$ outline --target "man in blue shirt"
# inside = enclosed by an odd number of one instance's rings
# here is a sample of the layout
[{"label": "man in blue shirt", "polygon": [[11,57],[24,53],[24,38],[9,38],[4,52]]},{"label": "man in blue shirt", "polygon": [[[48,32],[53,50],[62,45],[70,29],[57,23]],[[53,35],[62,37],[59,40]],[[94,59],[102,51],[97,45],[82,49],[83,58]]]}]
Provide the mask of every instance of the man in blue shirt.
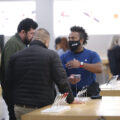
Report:
[{"label": "man in blue shirt", "polygon": [[[61,57],[62,62],[68,76],[68,78],[71,84],[71,87],[73,91],[74,95],[76,95],[78,91],[82,90],[84,86],[85,87],[91,88],[90,86],[92,86],[92,89],[94,91],[96,91],[95,94],[89,95],[90,96],[99,94],[99,90],[97,92],[96,90],[96,77],[95,73],[102,73],[101,60],[99,56],[96,52],[89,50],[85,48],[84,47],[85,44],[87,44],[88,35],[87,34],[83,28],[78,26],[73,26],[71,29],[71,33],[69,35],[69,43],[70,51],[69,51],[63,55]],[[81,75],[81,79],[75,79],[77,78],[73,76],[76,74],[80,74]],[[99,89],[99,86],[98,87],[97,89]]]}]

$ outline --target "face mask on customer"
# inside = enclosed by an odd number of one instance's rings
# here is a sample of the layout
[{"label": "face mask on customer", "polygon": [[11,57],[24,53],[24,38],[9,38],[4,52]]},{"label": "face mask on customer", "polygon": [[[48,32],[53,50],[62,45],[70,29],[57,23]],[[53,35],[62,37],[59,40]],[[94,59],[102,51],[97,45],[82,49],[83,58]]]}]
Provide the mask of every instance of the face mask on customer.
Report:
[{"label": "face mask on customer", "polygon": [[76,51],[77,49],[80,45],[80,40],[76,41],[69,41],[69,46],[71,50],[72,51]]}]

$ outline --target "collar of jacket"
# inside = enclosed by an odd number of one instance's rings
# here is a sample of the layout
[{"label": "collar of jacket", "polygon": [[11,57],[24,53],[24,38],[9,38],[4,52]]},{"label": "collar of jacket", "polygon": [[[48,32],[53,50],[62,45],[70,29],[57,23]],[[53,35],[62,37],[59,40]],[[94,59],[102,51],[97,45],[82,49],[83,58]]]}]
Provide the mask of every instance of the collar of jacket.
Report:
[{"label": "collar of jacket", "polygon": [[38,40],[34,40],[30,42],[30,46],[33,45],[37,45],[41,46],[45,48],[48,48],[40,41]]},{"label": "collar of jacket", "polygon": [[18,40],[23,42],[24,43],[20,37],[18,33],[15,34],[15,35],[18,39]]}]

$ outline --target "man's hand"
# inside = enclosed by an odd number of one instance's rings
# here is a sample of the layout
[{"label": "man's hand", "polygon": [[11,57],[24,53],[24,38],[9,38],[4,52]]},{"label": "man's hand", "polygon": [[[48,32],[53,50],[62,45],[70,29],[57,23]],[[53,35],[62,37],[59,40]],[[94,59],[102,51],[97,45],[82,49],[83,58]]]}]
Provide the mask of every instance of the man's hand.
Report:
[{"label": "man's hand", "polygon": [[76,100],[75,100],[70,104],[85,104],[85,102]]},{"label": "man's hand", "polygon": [[68,79],[69,79],[69,81],[71,84],[75,84],[79,82],[80,80],[80,78],[78,78],[74,77],[74,74],[72,74]]},{"label": "man's hand", "polygon": [[75,68],[79,68],[80,66],[80,61],[79,61],[75,59],[71,61],[69,61],[66,65],[66,66],[68,69]]}]

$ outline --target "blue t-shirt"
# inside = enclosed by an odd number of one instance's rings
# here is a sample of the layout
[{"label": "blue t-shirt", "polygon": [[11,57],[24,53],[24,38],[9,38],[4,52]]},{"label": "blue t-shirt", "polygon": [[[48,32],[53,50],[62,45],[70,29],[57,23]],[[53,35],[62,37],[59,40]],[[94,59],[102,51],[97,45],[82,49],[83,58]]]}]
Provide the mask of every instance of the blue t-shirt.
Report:
[{"label": "blue t-shirt", "polygon": [[[80,90],[84,87],[91,85],[96,79],[96,77],[95,73],[90,72],[86,70],[83,68],[76,68],[68,69],[65,65],[67,62],[75,59],[79,60],[80,62],[89,63],[87,64],[92,64],[96,63],[101,62],[101,60],[98,54],[95,52],[84,48],[83,52],[79,53],[75,53],[71,51],[66,52],[65,54],[61,56],[61,59],[64,67],[67,73],[67,76],[70,76],[72,74],[81,74],[81,79],[79,83],[77,83],[77,89]],[[76,85],[72,85],[71,83],[71,87],[74,93],[75,91],[76,93]]]}]

